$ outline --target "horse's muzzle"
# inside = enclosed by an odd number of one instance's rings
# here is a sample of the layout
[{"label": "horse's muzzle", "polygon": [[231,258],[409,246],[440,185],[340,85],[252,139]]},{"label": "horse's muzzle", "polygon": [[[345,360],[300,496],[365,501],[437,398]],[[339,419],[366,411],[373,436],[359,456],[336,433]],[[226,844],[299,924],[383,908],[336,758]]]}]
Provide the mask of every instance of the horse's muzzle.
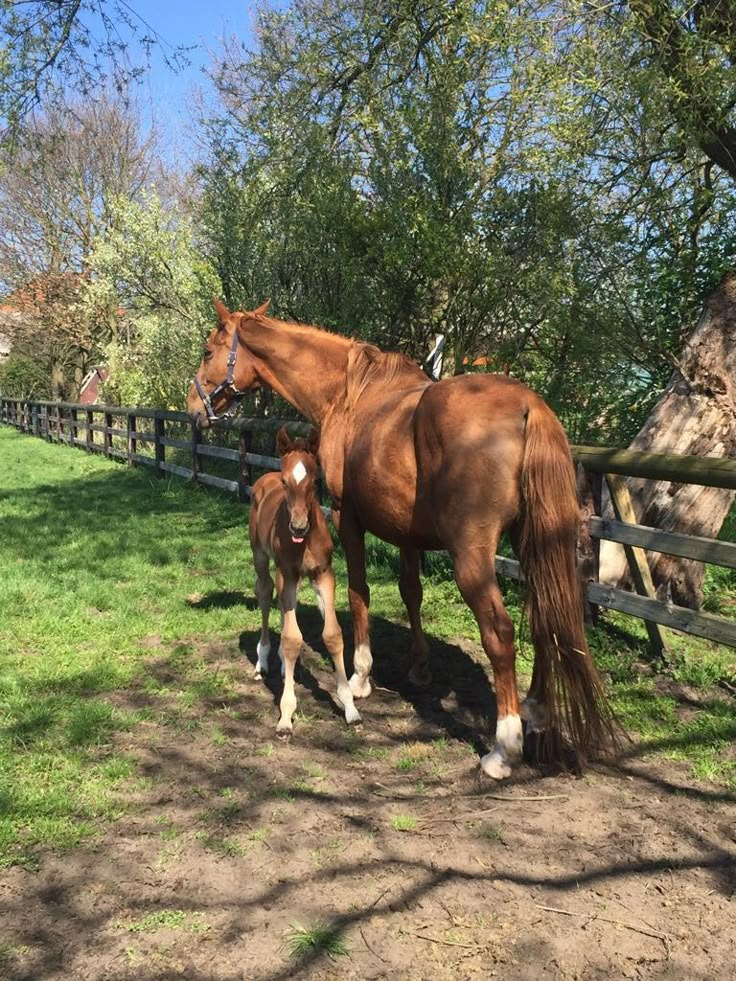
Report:
[{"label": "horse's muzzle", "polygon": [[298,527],[289,522],[289,529],[294,543],[301,544],[308,534],[310,526],[308,521],[303,527]]}]

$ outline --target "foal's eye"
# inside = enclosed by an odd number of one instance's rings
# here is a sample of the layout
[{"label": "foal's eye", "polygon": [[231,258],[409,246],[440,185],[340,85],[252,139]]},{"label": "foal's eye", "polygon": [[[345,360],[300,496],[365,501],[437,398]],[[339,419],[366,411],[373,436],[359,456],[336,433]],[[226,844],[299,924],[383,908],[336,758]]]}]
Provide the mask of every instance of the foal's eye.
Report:
[{"label": "foal's eye", "polygon": [[205,362],[209,360],[212,356],[213,352],[207,348],[204,348],[203,353],[203,359]]}]

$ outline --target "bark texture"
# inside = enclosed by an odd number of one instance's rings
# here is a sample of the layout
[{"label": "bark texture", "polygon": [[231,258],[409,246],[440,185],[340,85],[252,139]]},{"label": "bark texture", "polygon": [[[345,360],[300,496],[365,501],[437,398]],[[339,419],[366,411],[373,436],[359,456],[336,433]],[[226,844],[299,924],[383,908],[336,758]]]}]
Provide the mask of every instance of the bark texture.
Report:
[{"label": "bark texture", "polygon": [[[736,458],[736,272],[728,272],[707,299],[704,311],[662,396],[632,444],[631,449],[670,452],[689,455]],[[665,530],[716,538],[734,499],[734,491],[684,484],[626,478],[639,523]],[[700,562],[649,552],[648,559],[659,598],[692,608],[702,606],[705,566]],[[600,557],[600,581],[626,588],[631,587],[622,546],[602,541]]]}]

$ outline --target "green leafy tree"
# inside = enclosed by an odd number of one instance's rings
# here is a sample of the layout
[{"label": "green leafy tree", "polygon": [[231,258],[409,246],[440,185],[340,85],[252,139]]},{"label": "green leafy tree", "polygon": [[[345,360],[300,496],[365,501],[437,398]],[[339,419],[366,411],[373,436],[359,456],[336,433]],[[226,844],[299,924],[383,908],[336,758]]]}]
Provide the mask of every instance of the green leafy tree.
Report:
[{"label": "green leafy tree", "polygon": [[210,263],[203,257],[190,219],[175,207],[166,207],[155,193],[149,192],[136,201],[120,198],[114,204],[114,219],[110,231],[98,240],[90,258],[91,275],[84,302],[90,311],[104,311],[110,338],[104,349],[110,375],[104,387],[108,401],[176,408],[183,407],[194,366],[199,362],[207,326],[212,320],[212,294],[220,294],[220,280]]}]

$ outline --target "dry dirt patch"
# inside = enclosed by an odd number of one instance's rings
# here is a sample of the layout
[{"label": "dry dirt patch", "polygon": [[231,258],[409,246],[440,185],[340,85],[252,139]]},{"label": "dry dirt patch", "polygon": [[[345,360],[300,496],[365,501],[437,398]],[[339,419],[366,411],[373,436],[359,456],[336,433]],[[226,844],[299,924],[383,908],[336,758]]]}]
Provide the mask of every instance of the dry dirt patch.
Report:
[{"label": "dry dirt patch", "polygon": [[[10,979],[209,979],[346,978],[457,979],[478,977],[588,979],[611,978],[723,979],[733,977],[735,813],[733,797],[712,786],[693,786],[684,769],[664,763],[642,763],[633,752],[614,769],[593,768],[584,778],[545,776],[525,766],[504,786],[477,783],[477,758],[492,700],[483,664],[466,644],[463,653],[448,644],[434,688],[420,694],[401,687],[402,665],[385,659],[376,669],[380,687],[361,708],[364,724],[349,731],[333,703],[334,676],[317,654],[307,654],[299,683],[300,716],[291,743],[274,738],[280,679],[273,671],[266,686],[252,680],[252,664],[233,646],[218,644],[208,650],[213,670],[230,670],[236,682],[227,698],[202,699],[185,715],[171,712],[170,697],[123,691],[118,698],[158,710],[115,746],[135,757],[140,778],[131,784],[129,812],[93,846],[43,858],[38,873],[15,869],[3,874],[0,973]],[[348,947],[346,955],[290,958],[287,937],[296,924],[311,928],[318,923],[334,929]],[[163,654],[150,660],[151,675],[171,681],[175,673]]]}]

